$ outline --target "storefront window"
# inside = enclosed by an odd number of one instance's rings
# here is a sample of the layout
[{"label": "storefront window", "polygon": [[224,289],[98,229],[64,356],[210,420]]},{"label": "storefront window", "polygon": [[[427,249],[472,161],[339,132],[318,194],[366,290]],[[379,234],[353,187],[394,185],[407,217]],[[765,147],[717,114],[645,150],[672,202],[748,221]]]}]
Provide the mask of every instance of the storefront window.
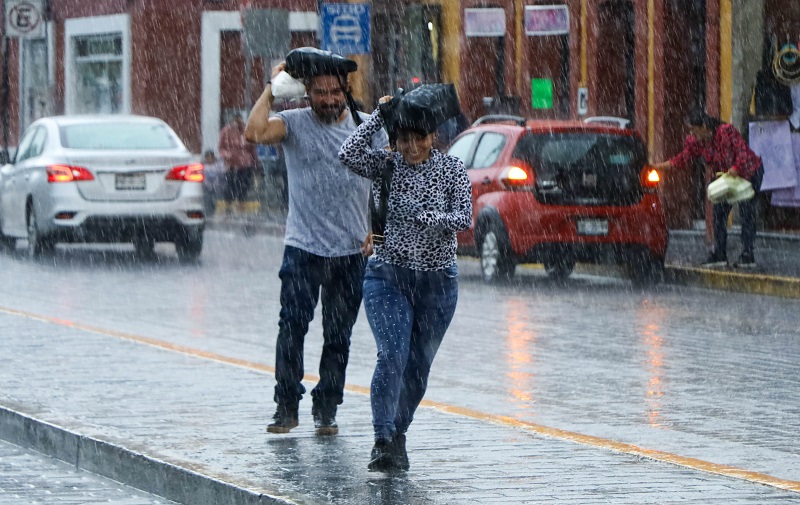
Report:
[{"label": "storefront window", "polygon": [[123,57],[122,50],[122,34],[106,34],[74,38],[76,79],[76,113],[120,113],[123,109],[122,70]]}]

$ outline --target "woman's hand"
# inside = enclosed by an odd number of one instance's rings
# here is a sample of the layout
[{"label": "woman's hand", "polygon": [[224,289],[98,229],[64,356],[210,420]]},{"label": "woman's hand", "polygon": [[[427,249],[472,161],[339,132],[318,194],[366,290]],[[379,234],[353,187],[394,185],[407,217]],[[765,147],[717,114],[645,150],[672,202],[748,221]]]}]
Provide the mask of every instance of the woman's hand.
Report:
[{"label": "woman's hand", "polygon": [[374,251],[373,236],[371,230],[368,235],[362,244],[361,251],[364,257],[368,257],[372,255]]},{"label": "woman's hand", "polygon": [[384,96],[378,100],[380,104],[387,103],[392,100],[392,98],[394,97],[386,95],[388,96]]}]

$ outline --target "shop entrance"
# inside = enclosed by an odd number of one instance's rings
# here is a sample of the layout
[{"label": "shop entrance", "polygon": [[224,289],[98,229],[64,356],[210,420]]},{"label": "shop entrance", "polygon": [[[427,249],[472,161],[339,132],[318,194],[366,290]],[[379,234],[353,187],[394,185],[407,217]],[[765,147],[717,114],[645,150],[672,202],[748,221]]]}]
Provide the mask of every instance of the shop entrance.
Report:
[{"label": "shop entrance", "polygon": [[[553,97],[553,107],[549,109],[531,109],[531,117],[538,118],[568,119],[570,114],[570,78],[569,74],[570,66],[569,35],[551,35],[549,36],[534,36],[528,37],[528,66],[531,78],[536,79],[544,79],[552,81]],[[525,99],[531,100],[530,90]]]},{"label": "shop entrance", "polygon": [[[656,86],[663,86],[664,108],[663,152],[670,157],[681,151],[687,131],[686,122],[693,111],[705,111],[706,103],[706,0],[666,0],[663,25],[669,28],[664,30],[664,67],[666,76],[662,83],[655,82]],[[686,228],[692,226],[693,222],[705,219],[705,166],[698,161],[690,172],[671,176],[670,193],[665,199],[670,228]]]},{"label": "shop entrance", "polygon": [[597,76],[593,93],[596,97],[596,115],[611,116],[627,118],[633,123],[635,116],[635,19],[633,2],[626,0],[609,0],[600,4],[598,10],[598,37],[596,54]]},{"label": "shop entrance", "polygon": [[495,98],[505,96],[505,37],[469,37],[467,41],[462,59],[462,67],[470,70],[461,81],[462,96],[467,97],[464,110],[470,121],[493,111],[492,104]]},{"label": "shop entrance", "polygon": [[377,12],[374,20],[375,26],[376,50],[373,59],[373,70],[375,74],[373,96],[382,96],[388,92],[393,93],[399,87],[409,90],[421,84],[440,82],[442,69],[441,52],[441,7],[437,5],[409,5],[399,4],[391,9]]}]

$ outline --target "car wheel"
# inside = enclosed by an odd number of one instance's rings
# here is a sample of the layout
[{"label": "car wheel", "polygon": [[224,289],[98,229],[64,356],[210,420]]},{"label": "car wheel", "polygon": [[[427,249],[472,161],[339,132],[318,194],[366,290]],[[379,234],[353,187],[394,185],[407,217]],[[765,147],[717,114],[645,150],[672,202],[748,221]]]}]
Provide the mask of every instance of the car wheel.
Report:
[{"label": "car wheel", "polygon": [[178,237],[175,243],[176,250],[179,260],[183,263],[195,263],[199,261],[203,245],[203,236],[202,232],[186,231]]},{"label": "car wheel", "polygon": [[135,248],[137,256],[145,259],[149,259],[155,257],[155,253],[154,250],[155,246],[155,242],[152,238],[145,236],[138,236],[133,239],[133,244]]},{"label": "car wheel", "polygon": [[643,287],[655,285],[659,283],[663,280],[664,270],[664,258],[646,254],[635,258],[629,262],[628,273],[633,285],[639,287]]},{"label": "car wheel", "polygon": [[515,261],[513,257],[509,238],[504,228],[496,223],[491,223],[481,235],[479,248],[481,269],[482,275],[485,281],[490,283],[494,282],[510,280],[514,275],[516,267]]},{"label": "car wheel", "polygon": [[38,221],[35,210],[32,204],[28,207],[28,217],[27,232],[28,244],[27,248],[28,254],[31,258],[36,258],[54,253],[55,243],[51,238],[43,236],[39,228]]},{"label": "car wheel", "polygon": [[560,257],[553,257],[544,260],[544,269],[550,279],[557,280],[565,280],[570,276],[574,269],[576,262],[572,259],[562,256]]}]

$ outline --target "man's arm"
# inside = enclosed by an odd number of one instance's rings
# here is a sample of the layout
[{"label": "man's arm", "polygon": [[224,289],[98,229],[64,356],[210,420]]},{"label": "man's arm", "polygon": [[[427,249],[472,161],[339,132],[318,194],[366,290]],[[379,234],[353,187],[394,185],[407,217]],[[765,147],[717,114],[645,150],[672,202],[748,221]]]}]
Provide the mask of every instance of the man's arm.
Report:
[{"label": "man's arm", "polygon": [[[286,136],[286,129],[283,120],[275,117],[271,118],[269,117],[274,99],[271,89],[271,85],[269,82],[263,92],[251,110],[245,130],[245,136],[248,141],[255,144],[279,144]],[[272,69],[272,79],[286,67],[284,63],[281,63]]]}]

